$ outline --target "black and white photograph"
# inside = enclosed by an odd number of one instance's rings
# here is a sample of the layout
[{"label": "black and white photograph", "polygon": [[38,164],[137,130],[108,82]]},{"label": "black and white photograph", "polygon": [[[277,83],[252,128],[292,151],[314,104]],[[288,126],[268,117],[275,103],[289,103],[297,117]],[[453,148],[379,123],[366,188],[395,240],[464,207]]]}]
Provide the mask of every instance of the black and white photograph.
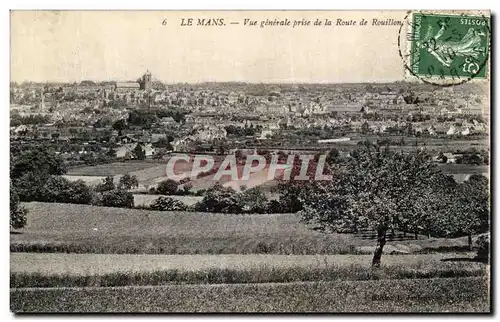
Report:
[{"label": "black and white photograph", "polygon": [[492,13],[486,10],[10,10],[9,158],[10,234],[10,311],[15,315],[47,313],[415,313],[492,313],[491,256],[491,83]]}]

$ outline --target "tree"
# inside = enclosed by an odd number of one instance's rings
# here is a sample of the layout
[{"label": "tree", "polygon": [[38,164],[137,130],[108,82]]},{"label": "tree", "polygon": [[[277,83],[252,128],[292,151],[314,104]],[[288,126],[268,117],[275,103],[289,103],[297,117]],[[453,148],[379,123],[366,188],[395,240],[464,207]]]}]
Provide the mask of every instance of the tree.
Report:
[{"label": "tree", "polygon": [[[381,258],[386,241],[387,231],[404,228],[411,226],[422,212],[419,206],[424,203],[427,193],[422,193],[430,190],[439,171],[433,163],[430,156],[424,151],[414,151],[410,153],[396,152],[366,145],[357,147],[335,173],[332,181],[312,182],[308,197],[302,200],[303,208],[302,214],[305,221],[314,225],[319,229],[326,231],[347,232],[356,232],[362,228],[373,228],[377,234],[377,243],[372,262],[372,266],[376,267],[380,266]],[[434,202],[427,199],[427,203]]]},{"label": "tree", "polygon": [[96,185],[95,189],[97,192],[101,192],[110,191],[115,189],[114,179],[113,176],[107,176],[107,177],[103,179],[102,183],[100,183],[97,185]]},{"label": "tree", "polygon": [[229,187],[224,187],[217,183],[212,187],[207,190],[204,197],[201,201],[196,204],[195,209],[198,211],[208,212],[229,213],[242,213],[243,210],[240,202],[240,198],[238,195],[238,193]]},{"label": "tree", "polygon": [[332,163],[334,164],[339,162],[340,158],[340,153],[338,149],[334,148],[333,149],[329,151],[326,158],[326,162],[331,164]]},{"label": "tree", "polygon": [[40,196],[36,200],[40,201],[65,203],[84,204],[90,204],[93,197],[91,189],[87,186],[83,180],[79,180],[72,182],[60,176],[53,176],[48,179]]},{"label": "tree", "polygon": [[477,242],[477,254],[476,259],[480,261],[488,262],[489,261],[490,253],[490,234],[488,233],[482,235],[478,237]]},{"label": "tree", "polygon": [[133,176],[127,173],[120,178],[119,181],[118,187],[122,187],[125,189],[129,190],[135,187],[135,188],[139,186],[139,183],[137,178],[134,174]]},{"label": "tree", "polygon": [[122,188],[118,188],[110,191],[103,192],[100,200],[99,204],[103,206],[112,207],[133,208],[134,204],[134,199],[133,194]]},{"label": "tree", "polygon": [[13,187],[12,191],[16,191],[18,198],[22,201],[46,201],[47,195],[47,183],[51,181],[53,175],[60,175],[66,173],[66,168],[63,160],[51,149],[46,146],[26,146],[21,147],[11,147],[10,173],[11,181]]},{"label": "tree", "polygon": [[30,146],[32,147],[24,148],[19,150],[11,149],[10,175],[11,179],[19,178],[28,173],[33,173],[41,176],[44,175],[61,175],[67,172],[63,159],[59,156],[51,149],[45,146]]},{"label": "tree", "polygon": [[453,234],[458,235],[467,236],[469,249],[472,249],[472,235],[478,233],[484,233],[489,231],[489,194],[488,179],[480,175],[472,175],[469,179],[457,186],[456,192],[456,196],[454,204],[454,215],[449,217],[453,224]]},{"label": "tree", "polygon": [[137,144],[133,150],[132,149],[132,153],[135,158],[139,160],[143,160],[147,157],[146,156],[145,152],[140,143],[137,143]]},{"label": "tree", "polygon": [[92,191],[88,185],[82,180],[78,180],[73,182],[70,182],[69,187],[69,194],[68,203],[85,204],[91,204],[94,195]]},{"label": "tree", "polygon": [[266,196],[263,192],[259,187],[255,187],[250,189],[246,189],[242,194],[241,192],[240,200],[242,207],[245,212],[252,213],[265,213],[267,209],[266,208],[268,200]]},{"label": "tree", "polygon": [[167,179],[167,180],[160,182],[157,187],[156,190],[157,193],[165,195],[175,195],[177,192],[179,183],[172,179]]},{"label": "tree", "polygon": [[10,189],[10,227],[16,229],[22,228],[26,225],[27,221],[27,210],[19,204],[20,202],[19,197],[14,187],[11,182]]},{"label": "tree", "polygon": [[122,131],[126,129],[127,129],[128,126],[126,120],[124,119],[118,119],[120,120],[115,121],[112,126],[113,130],[116,130],[120,136],[122,135]]},{"label": "tree", "polygon": [[127,121],[128,124],[130,124],[143,127],[144,128],[151,128],[152,125],[157,121],[157,117],[156,114],[146,111],[138,110],[134,110],[129,113],[129,115]]},{"label": "tree", "polygon": [[304,192],[303,187],[295,181],[285,181],[279,183],[277,189],[279,193],[279,202],[281,206],[281,213],[295,213],[303,209],[303,205],[300,197]]}]

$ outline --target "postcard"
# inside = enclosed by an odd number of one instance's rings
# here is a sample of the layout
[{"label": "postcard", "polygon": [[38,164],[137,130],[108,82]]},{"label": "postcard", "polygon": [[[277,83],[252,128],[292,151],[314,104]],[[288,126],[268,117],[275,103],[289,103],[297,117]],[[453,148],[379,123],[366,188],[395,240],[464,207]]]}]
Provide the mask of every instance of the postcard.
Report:
[{"label": "postcard", "polygon": [[486,10],[324,11],[79,11],[13,10],[10,14],[10,310],[17,313],[386,313],[491,313],[490,218],[490,148],[491,12]]}]

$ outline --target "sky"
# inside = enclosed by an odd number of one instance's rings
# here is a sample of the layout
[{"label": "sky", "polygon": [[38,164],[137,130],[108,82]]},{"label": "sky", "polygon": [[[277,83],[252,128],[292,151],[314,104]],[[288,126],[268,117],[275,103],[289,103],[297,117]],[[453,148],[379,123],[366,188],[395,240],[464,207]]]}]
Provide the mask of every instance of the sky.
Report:
[{"label": "sky", "polygon": [[[168,12],[154,11],[12,11],[11,16],[11,81],[48,81],[69,82],[85,80],[103,81],[108,80],[136,80],[149,68],[154,78],[167,83],[186,82],[191,83],[211,81],[237,81],[259,83],[331,83],[354,82],[386,82],[402,80],[404,76],[403,63],[399,56],[397,43],[399,26],[371,26],[372,19],[376,18],[380,20],[391,18],[402,21],[406,13],[401,11],[324,11],[320,12],[306,11],[291,12],[279,11],[172,11]],[[295,28],[284,26],[265,27],[244,25],[244,20],[286,19],[291,20],[332,20],[333,26],[304,26]],[[198,18],[223,18],[227,26],[181,26],[182,18],[186,23],[188,18],[193,18],[195,25]],[[335,26],[337,19],[358,21],[364,17],[369,23],[365,26]]]}]

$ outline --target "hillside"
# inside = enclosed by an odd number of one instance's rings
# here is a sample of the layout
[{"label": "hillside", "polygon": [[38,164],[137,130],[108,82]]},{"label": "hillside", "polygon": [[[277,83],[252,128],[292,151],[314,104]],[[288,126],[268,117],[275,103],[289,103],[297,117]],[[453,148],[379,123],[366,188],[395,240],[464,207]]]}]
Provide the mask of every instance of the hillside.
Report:
[{"label": "hillside", "polygon": [[[300,221],[300,217],[296,214],[244,215],[184,212],[166,212],[131,209],[100,207],[85,205],[31,202],[24,204],[28,210],[28,225],[24,228],[11,233],[11,251],[18,252],[124,253],[175,254],[243,254],[260,253],[283,254],[341,254],[370,253],[376,242],[370,234],[355,236],[351,234],[325,234],[311,230]],[[404,252],[420,251],[429,248],[438,248],[454,250],[465,245],[465,239],[435,239],[413,240],[409,236],[404,241],[401,232],[397,240],[389,241],[385,249],[386,254],[398,249]]]}]

